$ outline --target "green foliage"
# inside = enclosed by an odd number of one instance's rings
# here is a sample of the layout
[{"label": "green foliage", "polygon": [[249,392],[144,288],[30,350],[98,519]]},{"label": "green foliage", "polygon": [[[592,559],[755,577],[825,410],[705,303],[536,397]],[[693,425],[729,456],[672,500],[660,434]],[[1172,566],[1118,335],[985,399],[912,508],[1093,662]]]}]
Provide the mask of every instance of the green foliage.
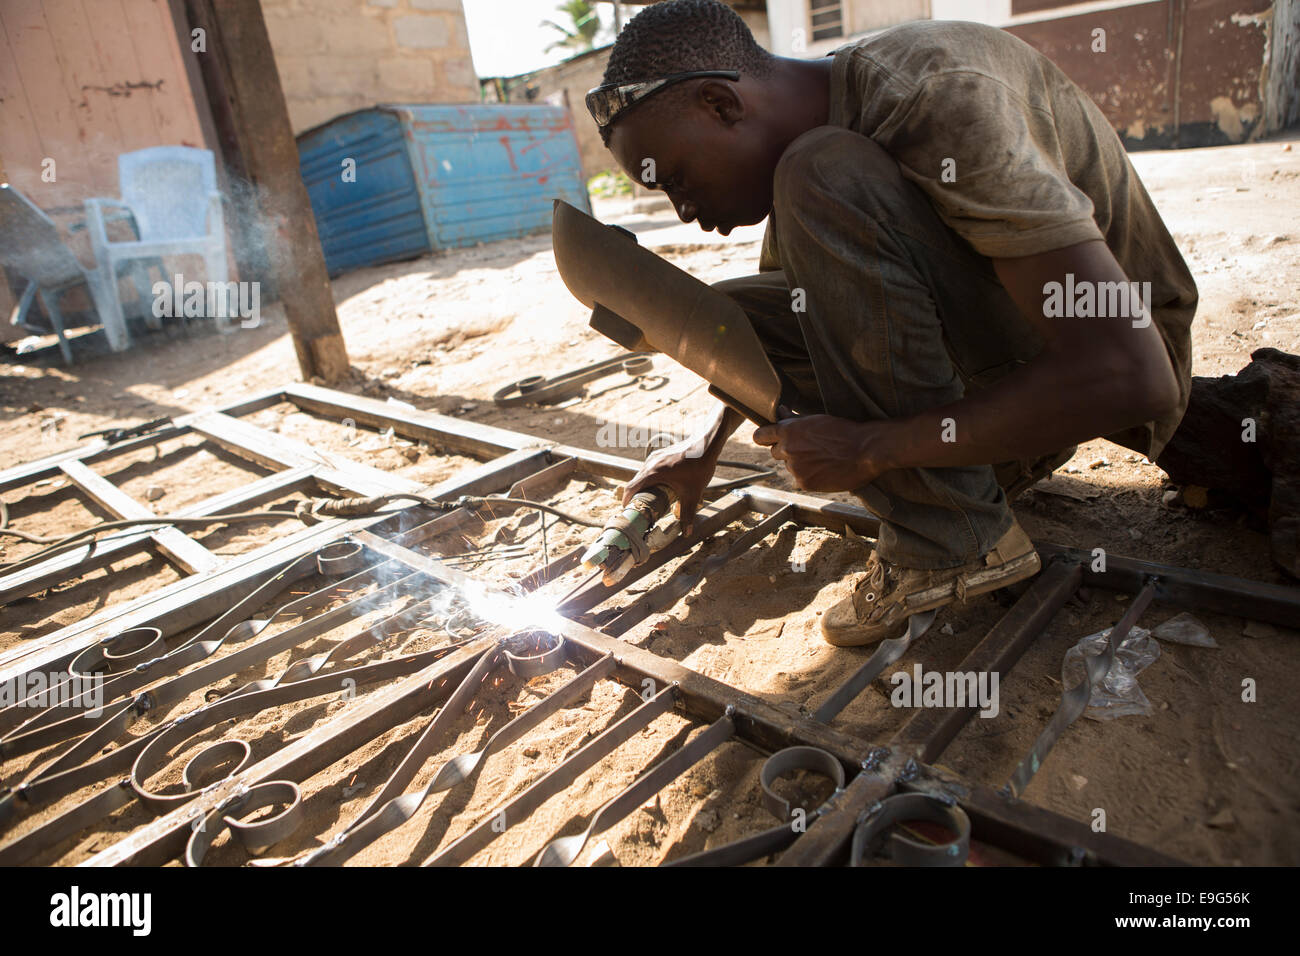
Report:
[{"label": "green foliage", "polygon": [[563,37],[547,46],[545,52],[558,48],[567,48],[577,52],[589,50],[594,46],[596,35],[601,26],[599,15],[593,5],[585,0],[567,0],[556,9],[570,18],[571,26],[565,26],[550,20],[543,20],[542,25],[549,26],[563,34]]},{"label": "green foliage", "polygon": [[622,196],[631,196],[633,192],[633,182],[621,171],[606,171],[593,176],[587,183],[588,192],[591,196],[599,198],[610,198]]}]

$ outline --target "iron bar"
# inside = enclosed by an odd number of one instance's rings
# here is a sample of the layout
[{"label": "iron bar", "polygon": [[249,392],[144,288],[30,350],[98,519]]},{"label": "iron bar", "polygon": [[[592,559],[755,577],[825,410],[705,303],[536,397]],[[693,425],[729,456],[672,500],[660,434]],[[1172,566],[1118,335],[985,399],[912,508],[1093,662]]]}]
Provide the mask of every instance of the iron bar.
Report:
[{"label": "iron bar", "polygon": [[1107,675],[1113,664],[1116,650],[1155,595],[1157,580],[1153,578],[1148,580],[1119,622],[1111,629],[1107,639],[1105,651],[1096,655],[1084,654],[1085,675],[1080,683],[1063,691],[1058,709],[1016,769],[1007,785],[1011,793],[1016,796],[1022,794],[1065,729],[1085,711],[1096,683]]},{"label": "iron bar", "polygon": [[[1081,565],[1058,559],[1050,562],[1032,585],[955,669],[967,673],[1007,673],[1011,669],[1077,588],[1081,577]],[[969,720],[977,708],[973,705],[962,708],[924,708],[917,710],[891,738],[889,746],[927,763],[936,760]]]}]

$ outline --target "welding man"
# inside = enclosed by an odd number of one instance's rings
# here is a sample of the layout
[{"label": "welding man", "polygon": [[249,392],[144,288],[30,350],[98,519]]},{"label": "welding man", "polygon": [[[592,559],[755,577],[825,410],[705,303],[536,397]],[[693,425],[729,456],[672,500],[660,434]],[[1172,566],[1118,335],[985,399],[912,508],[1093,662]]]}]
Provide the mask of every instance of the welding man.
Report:
[{"label": "welding man", "polygon": [[[854,493],[882,520],[876,548],[842,598],[822,616],[823,635],[833,645],[864,645],[901,634],[909,615],[1013,583],[1037,573],[1040,559],[1008,507],[1008,497],[1068,459],[1077,443],[1101,436],[1154,459],[1175,430],[1189,398],[1195,282],[1112,128],[1092,100],[1045,57],[1009,33],[976,23],[927,21],[899,25],[813,61],[778,57],[759,47],[739,15],[716,0],[668,0],[648,7],[626,25],[613,48],[602,83],[586,100],[607,146],[628,175],[666,193],[681,219],[721,233],[768,218],[757,274],[715,284],[747,313],[773,365],[798,393],[790,416],[753,434],[807,491]],[[675,491],[684,525],[693,517],[725,442],[743,418],[724,408],[704,433],[653,456],[627,488],[627,498],[652,485]]]}]

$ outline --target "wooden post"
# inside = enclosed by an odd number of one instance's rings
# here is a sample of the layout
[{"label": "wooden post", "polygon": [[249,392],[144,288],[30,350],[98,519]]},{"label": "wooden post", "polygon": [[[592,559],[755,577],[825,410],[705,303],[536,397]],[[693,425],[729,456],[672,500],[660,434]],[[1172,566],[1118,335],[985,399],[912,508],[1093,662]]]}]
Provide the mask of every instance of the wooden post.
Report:
[{"label": "wooden post", "polygon": [[192,27],[206,31],[205,52],[184,54],[210,58],[202,67],[214,119],[224,138],[233,138],[247,182],[254,187],[275,290],[284,306],[303,380],[337,381],[348,374],[349,364],[314,218],[305,185],[301,179],[298,152],[259,0],[187,0],[186,9]]},{"label": "wooden post", "polygon": [[[8,281],[4,268],[0,268],[0,342],[15,340],[22,337],[27,333],[19,328],[10,325],[10,318],[16,302]],[[0,156],[0,182],[7,182],[3,158]]]}]

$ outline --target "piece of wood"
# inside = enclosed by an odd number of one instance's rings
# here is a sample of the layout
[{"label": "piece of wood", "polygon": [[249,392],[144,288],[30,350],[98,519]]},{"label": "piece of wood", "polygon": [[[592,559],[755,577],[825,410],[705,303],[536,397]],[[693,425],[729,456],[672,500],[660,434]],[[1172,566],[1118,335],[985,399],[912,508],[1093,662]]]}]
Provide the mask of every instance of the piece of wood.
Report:
[{"label": "piece of wood", "polygon": [[349,365],[313,212],[301,175],[297,147],[265,22],[258,0],[195,0],[187,7],[210,28],[208,54],[211,67],[221,74],[226,102],[213,104],[214,114],[228,110],[230,126],[261,213],[275,290],[283,305],[303,378],[336,381],[347,376]]}]

